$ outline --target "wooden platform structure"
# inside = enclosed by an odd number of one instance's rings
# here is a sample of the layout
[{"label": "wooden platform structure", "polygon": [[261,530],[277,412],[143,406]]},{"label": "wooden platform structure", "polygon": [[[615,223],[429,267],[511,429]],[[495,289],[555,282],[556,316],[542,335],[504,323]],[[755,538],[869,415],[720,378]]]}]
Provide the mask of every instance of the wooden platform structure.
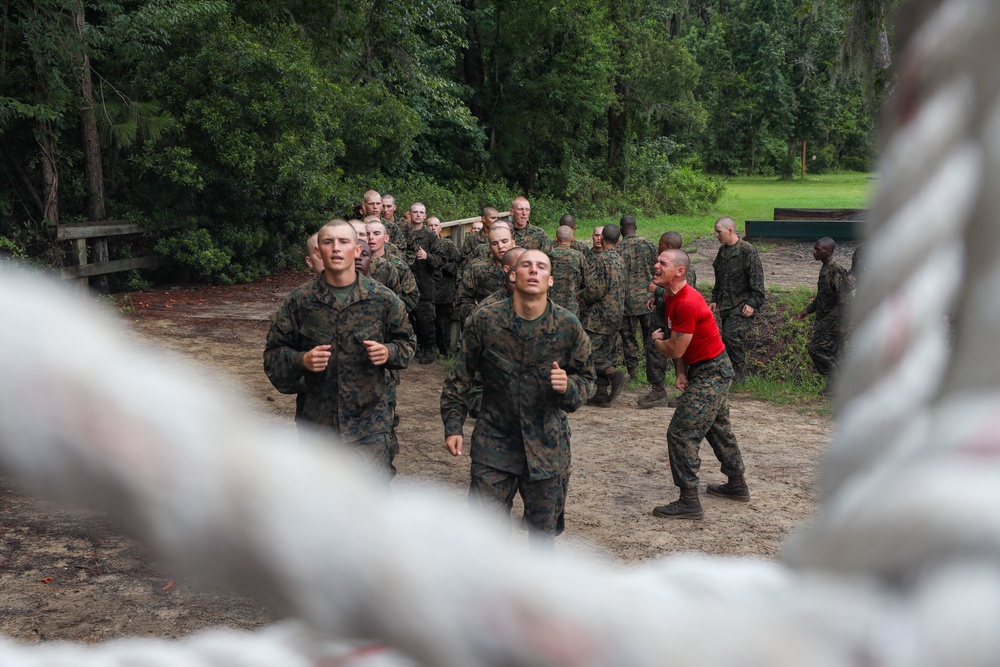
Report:
[{"label": "wooden platform structure", "polygon": [[812,241],[824,237],[829,237],[837,241],[852,241],[861,239],[867,209],[774,208],[774,220],[746,220],[746,239],[756,240],[767,239]]}]

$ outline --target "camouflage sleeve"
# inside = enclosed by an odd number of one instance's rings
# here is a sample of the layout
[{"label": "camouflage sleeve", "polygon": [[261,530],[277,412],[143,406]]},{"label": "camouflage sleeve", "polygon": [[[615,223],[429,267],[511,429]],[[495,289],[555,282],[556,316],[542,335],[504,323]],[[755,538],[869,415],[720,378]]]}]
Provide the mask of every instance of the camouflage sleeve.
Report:
[{"label": "camouflage sleeve", "polygon": [[765,301],[764,279],[762,265],[758,251],[754,247],[753,252],[747,254],[745,270],[747,274],[750,291],[750,296],[746,303],[756,310],[763,306]]},{"label": "camouflage sleeve", "polygon": [[388,293],[387,306],[385,310],[384,331],[385,345],[390,353],[384,367],[389,370],[398,369],[405,369],[414,356],[417,342],[404,305],[401,299],[394,294]]},{"label": "camouflage sleeve", "polygon": [[458,285],[454,309],[459,321],[464,321],[472,311],[476,303],[475,298],[476,293],[473,266],[472,264],[468,264],[463,271],[460,279]]},{"label": "camouflage sleeve", "polygon": [[559,401],[559,408],[568,413],[576,411],[596,390],[596,372],[594,367],[590,340],[579,321],[576,317],[571,315],[574,326],[572,330],[575,340],[568,367],[566,369],[568,381],[567,391],[561,397]]},{"label": "camouflage sleeve", "polygon": [[479,360],[482,349],[480,333],[479,320],[474,317],[469,323],[463,335],[462,346],[457,356],[455,364],[446,377],[441,395],[440,404],[441,415],[444,426],[445,437],[463,434],[463,427],[467,414],[467,396],[472,384],[472,380],[479,367]]},{"label": "camouflage sleeve", "polygon": [[459,267],[461,260],[461,255],[454,243],[442,241],[442,246],[444,250],[445,261],[441,267],[442,273],[454,279],[458,274]]},{"label": "camouflage sleeve", "polygon": [[721,260],[718,254],[713,263],[714,277],[714,282],[711,294],[711,303],[718,303],[721,289],[720,270],[720,266]]},{"label": "camouflage sleeve", "polygon": [[293,312],[287,300],[279,309],[267,335],[264,352],[264,371],[274,387],[281,393],[298,393],[289,390],[300,385],[306,372],[302,361],[305,351],[298,349],[301,345]]},{"label": "camouflage sleeve", "polygon": [[427,257],[426,261],[432,270],[439,270],[447,261],[445,243],[441,238],[434,237],[427,251]]},{"label": "camouflage sleeve", "polygon": [[420,293],[415,278],[410,270],[401,263],[394,265],[397,271],[400,288],[399,296],[402,300],[407,311],[412,311],[416,309],[419,303]]},{"label": "camouflage sleeve", "polygon": [[817,297],[813,297],[804,309],[807,314],[815,313],[817,305],[816,306],[817,301]]}]

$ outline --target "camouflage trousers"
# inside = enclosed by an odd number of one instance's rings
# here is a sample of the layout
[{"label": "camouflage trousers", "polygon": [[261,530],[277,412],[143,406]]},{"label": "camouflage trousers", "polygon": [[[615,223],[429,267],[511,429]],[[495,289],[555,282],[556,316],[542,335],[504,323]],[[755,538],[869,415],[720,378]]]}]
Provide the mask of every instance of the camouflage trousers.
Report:
[{"label": "camouflage trousers", "polygon": [[620,337],[619,333],[611,334],[601,334],[587,331],[587,335],[590,339],[593,353],[593,358],[598,385],[609,385],[608,374],[617,370],[620,353]]},{"label": "camouflage trousers", "polygon": [[657,387],[665,385],[665,378],[667,370],[673,366],[673,360],[654,349],[650,349],[647,355],[646,377],[650,384]]},{"label": "camouflage trousers", "polygon": [[647,369],[648,369],[653,351],[651,346],[650,335],[653,328],[653,313],[645,313],[647,314],[632,316],[625,314],[620,332],[625,363],[626,367],[631,371],[638,368],[639,350],[636,334],[636,325],[638,325],[642,335],[643,347],[646,358]]},{"label": "camouflage trousers", "polygon": [[[353,442],[346,444],[363,464],[385,480],[387,485],[396,474],[396,469],[392,463],[399,450],[399,446],[394,429],[386,433],[374,434]],[[335,431],[321,427],[303,420],[297,424],[300,433],[304,432],[333,434],[339,441],[339,434]]]},{"label": "camouflage trousers", "polygon": [[394,429],[390,432],[371,435],[349,444],[353,451],[364,464],[371,468],[386,481],[387,485],[396,474],[396,469],[392,463],[399,449]]},{"label": "camouflage trousers", "polygon": [[744,369],[746,352],[745,339],[753,321],[753,317],[744,317],[741,312],[742,308],[735,308],[720,311],[721,326],[720,330],[721,336],[735,373],[740,374]]},{"label": "camouflage trousers", "polygon": [[815,324],[810,336],[807,346],[807,351],[819,373],[829,379],[835,376],[844,338],[839,321],[828,324],[821,321]]},{"label": "camouflage trousers", "polygon": [[726,353],[715,359],[698,364],[688,371],[688,387],[678,400],[678,405],[670,422],[667,434],[669,460],[674,484],[682,489],[697,488],[700,465],[699,449],[702,438],[708,441],[720,463],[722,472],[728,476],[743,474],[744,466],[739,448],[729,420],[728,395],[733,376],[732,366]]},{"label": "camouflage trousers", "polygon": [[564,513],[570,475],[569,471],[551,478],[532,481],[526,471],[520,475],[504,471],[472,461],[469,500],[472,507],[500,513],[509,518],[515,494],[520,493],[524,506],[524,518],[529,530],[529,540],[533,548],[552,546],[555,537],[561,534],[565,529]]},{"label": "camouflage trousers", "polygon": [[431,301],[421,300],[411,314],[410,318],[417,336],[419,351],[433,351],[435,344],[435,304]]}]

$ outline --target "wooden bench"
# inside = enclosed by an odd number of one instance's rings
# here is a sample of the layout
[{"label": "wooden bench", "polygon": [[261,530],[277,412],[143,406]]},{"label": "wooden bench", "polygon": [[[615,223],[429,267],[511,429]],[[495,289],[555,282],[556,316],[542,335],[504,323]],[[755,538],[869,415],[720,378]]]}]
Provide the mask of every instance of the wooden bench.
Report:
[{"label": "wooden bench", "polygon": [[811,241],[824,237],[829,237],[837,241],[861,240],[867,209],[821,209],[799,208],[774,208],[774,220],[746,220],[746,237],[753,240],[770,239]]}]

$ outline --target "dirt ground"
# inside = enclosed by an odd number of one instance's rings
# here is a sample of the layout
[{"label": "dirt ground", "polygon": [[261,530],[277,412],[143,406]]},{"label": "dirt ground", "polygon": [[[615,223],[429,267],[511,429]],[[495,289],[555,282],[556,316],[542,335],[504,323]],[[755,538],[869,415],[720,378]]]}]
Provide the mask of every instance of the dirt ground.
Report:
[{"label": "dirt ground", "polygon": [[[559,540],[559,549],[595,551],[629,564],[690,550],[736,556],[779,557],[785,536],[809,521],[814,509],[817,466],[832,435],[832,422],[821,410],[775,406],[734,394],[731,399],[732,421],[745,458],[753,499],[746,505],[704,496],[705,522],[669,521],[652,517],[651,508],[677,496],[668,471],[665,436],[672,409],[638,410],[635,404],[647,388],[630,385],[613,409],[583,408],[571,416],[573,436],[573,471],[567,509],[567,534]],[[63,639],[91,642],[122,636],[148,635],[175,637],[214,625],[252,629],[277,620],[276,614],[249,595],[174,577],[169,566],[159,562],[138,543],[124,536],[112,520],[85,510],[64,508],[19,493],[11,479],[0,475],[0,634],[30,642]],[[250,285],[226,287],[164,288],[126,295],[134,311],[125,314],[138,338],[208,365],[267,418],[293,429],[294,398],[276,393],[262,372],[261,353],[269,318],[285,294],[307,276],[289,271]],[[410,479],[431,480],[453,491],[457,506],[464,507],[469,471],[469,458],[454,459],[443,450],[438,398],[447,365],[440,361],[430,366],[414,365],[404,373],[399,390],[399,485]],[[768,246],[762,256],[769,287],[814,286],[819,265],[811,260],[811,243]],[[696,241],[699,281],[712,282],[711,262],[717,246],[712,238]],[[702,483],[723,481],[709,447],[703,446]],[[515,528],[511,538],[527,543],[522,532]],[[849,266],[850,248],[837,257]]]}]

